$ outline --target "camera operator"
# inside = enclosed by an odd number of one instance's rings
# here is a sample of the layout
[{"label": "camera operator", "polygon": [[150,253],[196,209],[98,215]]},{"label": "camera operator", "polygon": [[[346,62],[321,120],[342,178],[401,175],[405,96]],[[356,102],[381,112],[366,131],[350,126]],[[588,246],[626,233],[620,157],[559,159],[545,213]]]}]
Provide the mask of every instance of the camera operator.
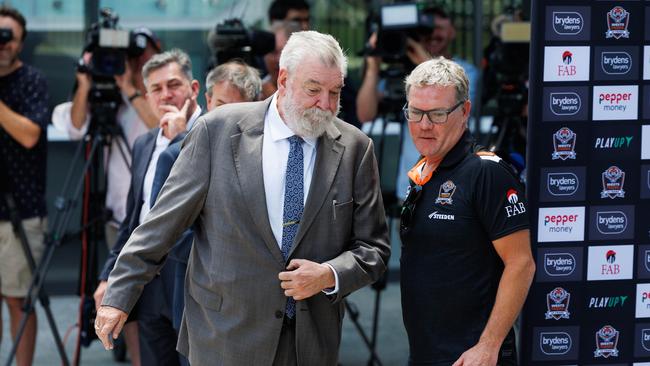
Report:
[{"label": "camera operator", "polygon": [[310,11],[309,4],[303,0],[275,0],[270,6],[268,10],[269,24],[273,25],[274,23],[279,21],[284,22],[294,22],[299,24],[301,30],[305,31],[310,29]]},{"label": "camera operator", "polygon": [[[140,55],[126,58],[124,74],[114,76],[115,84],[119,89],[121,100],[114,122],[119,125],[126,141],[117,136],[113,136],[106,165],[107,184],[105,206],[113,214],[105,226],[105,241],[109,251],[116,242],[119,225],[126,218],[126,203],[129,186],[131,157],[127,155],[128,162],[120,152],[120,148],[124,149],[123,143],[128,143],[129,151],[133,146],[136,138],[158,125],[158,118],[145,99],[145,89],[141,71],[144,64],[154,55],[161,51],[161,44],[157,36],[148,28],[139,28],[132,31],[134,37],[143,37],[146,41]],[[77,85],[72,101],[63,103],[55,107],[52,116],[52,123],[61,130],[67,131],[71,139],[82,139],[87,133],[92,117],[89,95],[93,86],[92,71],[89,66],[92,55],[89,51],[84,53],[76,74]],[[140,365],[140,357],[137,322],[132,322],[125,327],[125,339],[132,365]]]},{"label": "camera operator", "polygon": [[522,10],[518,8],[509,7],[504,9],[504,13],[494,18],[491,25],[492,37],[484,52],[483,87],[482,100],[483,104],[494,102],[495,108],[493,122],[485,144],[490,150],[494,151],[511,164],[520,174],[521,180],[525,179],[526,144],[528,108],[528,86],[529,42],[509,41],[506,34],[506,39],[502,39],[502,24],[513,22],[524,22],[526,18]]},{"label": "camera operator", "polygon": [[[406,71],[410,72],[414,67],[434,57],[442,56],[453,60],[463,67],[470,81],[470,98],[474,103],[476,86],[478,81],[479,73],[473,65],[456,57],[451,57],[449,46],[455,37],[456,32],[449,16],[441,7],[429,7],[422,10],[422,13],[433,19],[433,29],[426,33],[418,33],[417,37],[406,37],[405,53],[410,64],[405,66]],[[358,117],[361,122],[369,122],[378,117],[379,105],[386,95],[386,81],[381,78],[380,74],[382,62],[381,56],[367,55],[365,59],[365,68],[362,83],[356,100]],[[415,147],[406,129],[402,128],[400,160],[397,179],[396,192],[399,199],[403,199],[408,185],[407,172],[420,156]],[[373,50],[377,47],[377,32],[371,35],[367,45]]]},{"label": "camera operator", "polygon": [[[100,283],[94,294],[95,303],[98,309],[105,294],[109,275],[114,266],[121,251],[134,230],[144,221],[152,205],[153,184],[156,180],[157,163],[162,155],[170,145],[182,140],[185,135],[201,114],[201,108],[197,102],[199,82],[192,77],[192,66],[188,55],[180,50],[174,49],[154,56],[144,65],[142,73],[147,89],[147,101],[159,117],[159,127],[139,137],[134,144],[132,171],[127,202],[127,215],[120,227],[118,239],[107,259],[100,277]],[[173,328],[175,312],[175,275],[176,263],[187,259],[182,257],[183,250],[191,244],[191,239],[188,246],[186,241],[178,242],[177,250],[170,254],[168,259],[158,276],[145,286],[138,304],[137,318],[142,364],[147,365],[172,365],[183,364],[185,360],[176,352],[177,330]]]},{"label": "camera operator", "polygon": [[[115,75],[115,83],[120,90],[122,98],[122,102],[116,114],[116,122],[121,128],[127,143],[131,149],[135,139],[152,128],[158,126],[158,119],[144,97],[145,91],[141,70],[143,65],[155,54],[161,51],[160,42],[153,32],[145,28],[140,28],[133,31],[134,35],[143,35],[147,41],[141,56],[127,58],[123,75]],[[106,226],[106,243],[110,251],[115,242],[119,225],[125,217],[126,196],[128,192],[128,180],[130,174],[127,163],[119,151],[119,145],[123,142],[118,138],[113,138],[107,166],[107,177],[106,208],[112,211],[112,218]],[[57,128],[67,131],[71,139],[80,139],[86,134],[92,117],[90,109],[89,96],[93,82],[87,67],[82,67],[76,73],[77,86],[72,102],[63,103],[55,107],[52,117],[52,122]],[[90,63],[91,54],[86,52],[80,61],[86,66]]]},{"label": "camera operator", "polygon": [[[140,311],[138,315],[140,323],[141,334],[149,339],[141,341],[143,348],[142,354],[146,364],[158,364],[175,365],[177,360],[180,365],[187,365],[187,359],[173,351],[180,327],[184,306],[184,285],[188,259],[194,237],[193,229],[185,231],[177,241],[158,277],[145,286],[139,305]],[[206,98],[208,111],[224,104],[257,101],[261,91],[261,80],[257,70],[239,61],[231,61],[220,65],[210,71],[206,79]],[[145,179],[143,191],[150,188],[149,208],[153,206],[179,154],[185,133],[181,131],[159,155],[157,161],[153,157],[149,163],[149,167],[155,167],[155,172],[151,181]],[[190,122],[196,119],[201,111],[200,107],[188,104],[188,113],[194,109]],[[106,281],[97,290],[95,296],[99,305],[106,289]],[[131,220],[131,231],[141,221]],[[152,70],[158,74],[168,72]],[[176,103],[180,104],[181,100],[176,98]],[[199,85],[193,81],[190,85]],[[178,58],[182,63],[184,58]],[[141,159],[136,155],[134,159]]]},{"label": "camera operator", "polygon": [[[17,10],[0,5],[0,100],[0,158],[4,167],[2,174],[4,187],[0,201],[0,292],[8,304],[11,334],[14,338],[22,315],[22,306],[31,282],[31,272],[20,241],[10,221],[10,210],[5,201],[5,194],[11,194],[26,234],[35,262],[39,261],[44,249],[43,241],[44,233],[47,228],[45,196],[46,170],[46,133],[48,121],[48,91],[45,78],[40,71],[22,62],[18,57],[27,33],[25,19]],[[17,349],[16,358],[18,365],[32,365],[36,334],[36,316],[33,312],[28,318],[25,331]],[[0,331],[2,326],[0,313]]]},{"label": "camera operator", "polygon": [[268,74],[263,78],[262,91],[262,99],[269,97],[277,91],[277,81],[279,70],[279,63],[280,55],[292,33],[302,30],[299,23],[292,21],[276,21],[271,24],[271,31],[275,36],[275,49],[263,56],[264,65]]}]

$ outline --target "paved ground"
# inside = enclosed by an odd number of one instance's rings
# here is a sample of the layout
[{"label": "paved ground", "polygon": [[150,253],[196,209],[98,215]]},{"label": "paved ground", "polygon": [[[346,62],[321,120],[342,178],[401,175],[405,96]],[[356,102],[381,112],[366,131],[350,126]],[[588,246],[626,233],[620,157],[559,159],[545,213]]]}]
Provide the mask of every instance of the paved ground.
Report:
[{"label": "paved ground", "polygon": [[[67,356],[72,358],[77,332],[73,328],[78,311],[78,297],[74,296],[79,262],[79,246],[72,242],[56,249],[52,267],[47,276],[46,289],[53,294],[51,308],[62,338],[70,328],[70,334],[66,343]],[[380,294],[380,309],[377,352],[382,364],[388,366],[405,365],[408,352],[407,340],[401,317],[399,286],[396,280],[398,271],[399,245],[394,243],[390,266],[388,287]],[[369,358],[369,352],[351,320],[351,316],[348,311],[344,323],[340,359],[341,366],[359,366],[366,365]],[[34,365],[59,365],[60,359],[42,308],[38,305],[37,310],[39,325]],[[348,301],[359,310],[359,322],[366,332],[370,333],[376,292],[372,288],[367,287],[349,296]],[[82,348],[80,364],[97,366],[120,365],[113,361],[111,353],[104,351],[99,342],[95,340],[89,348]],[[5,365],[10,349],[10,341],[6,306],[2,312],[3,325],[2,330],[3,337],[0,346],[0,365]],[[105,256],[105,249],[100,247],[100,264]]]},{"label": "paved ground", "polygon": [[[381,292],[380,315],[378,338],[378,354],[383,365],[403,365],[407,356],[407,347],[405,331],[402,324],[399,297],[399,286],[395,283],[390,283],[386,290]],[[344,325],[340,361],[342,366],[366,365],[369,354],[362,340],[350,319],[351,314],[347,313]],[[41,306],[38,310],[39,324],[35,365],[55,365],[60,364],[57,351]],[[62,336],[74,324],[78,305],[78,298],[74,296],[57,296],[52,298],[51,308]],[[359,309],[361,326],[369,332],[372,324],[372,308],[374,304],[375,292],[368,287],[350,296],[349,301]],[[87,365],[106,366],[120,364],[113,361],[111,353],[104,351],[99,342],[95,340],[89,348],[82,348],[81,365]],[[0,364],[5,365],[10,348],[7,312],[4,308],[3,315],[3,339],[0,348]],[[70,358],[73,354],[76,331],[72,331],[65,346]]]}]

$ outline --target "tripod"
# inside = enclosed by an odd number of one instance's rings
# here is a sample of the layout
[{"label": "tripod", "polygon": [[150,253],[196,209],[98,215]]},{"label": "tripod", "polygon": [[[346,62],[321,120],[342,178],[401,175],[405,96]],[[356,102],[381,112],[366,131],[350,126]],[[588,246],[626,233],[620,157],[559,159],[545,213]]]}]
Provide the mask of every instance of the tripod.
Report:
[{"label": "tripod", "polygon": [[516,171],[519,176],[525,168],[526,135],[527,123],[527,118],[521,114],[526,102],[522,93],[518,92],[506,93],[500,92],[497,99],[498,109],[486,140],[486,145],[489,151],[495,152],[511,165]]},{"label": "tripod", "polygon": [[[128,166],[128,145],[122,129],[114,122],[118,105],[112,102],[99,103],[91,108],[92,115],[102,117],[91,119],[89,131],[78,145],[66,176],[61,195],[55,201],[56,212],[53,220],[51,233],[46,236],[43,257],[33,271],[32,281],[25,301],[27,308],[21,320],[21,325],[17,334],[11,354],[5,366],[10,366],[18,344],[24,332],[28,315],[34,311],[34,304],[36,297],[43,292],[44,281],[56,248],[60,246],[64,240],[66,229],[72,216],[72,209],[76,207],[78,198],[84,188],[84,204],[83,220],[86,224],[81,229],[83,246],[80,286],[79,339],[75,350],[74,365],[78,365],[80,354],[80,346],[82,342],[87,346],[93,338],[94,307],[92,295],[92,290],[96,284],[97,261],[96,256],[97,243],[103,235],[103,214],[96,214],[103,211],[103,198],[105,194],[101,189],[105,182],[101,175],[103,159],[103,147],[111,144],[114,138],[123,140],[118,145],[120,153]],[[80,175],[73,189],[69,188],[73,178],[74,169],[81,159],[85,149],[85,162]],[[59,351],[61,353],[64,366],[69,364],[61,343]],[[60,345],[60,338],[55,337]]]},{"label": "tripod", "polygon": [[[7,365],[9,366],[16,354],[19,342],[25,330],[30,315],[34,312],[35,308],[34,304],[36,295],[40,302],[46,315],[53,337],[63,365],[67,366],[69,364],[62,341],[51,311],[49,297],[42,287],[34,296],[26,297],[23,304],[23,315],[7,361]],[[24,254],[31,273],[34,274],[36,268],[36,264],[29,246],[29,242],[22,224],[16,203],[10,189],[6,186],[0,187],[0,192],[5,205],[9,213],[12,226],[14,232],[19,239]],[[6,172],[3,160],[0,159],[0,171]],[[3,179],[6,183],[9,179]]]}]

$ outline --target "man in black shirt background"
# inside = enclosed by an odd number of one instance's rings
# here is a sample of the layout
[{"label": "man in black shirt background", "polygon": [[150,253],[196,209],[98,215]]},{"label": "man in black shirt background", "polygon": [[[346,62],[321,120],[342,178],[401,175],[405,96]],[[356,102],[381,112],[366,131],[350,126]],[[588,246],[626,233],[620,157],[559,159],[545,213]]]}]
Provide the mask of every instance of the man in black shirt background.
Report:
[{"label": "man in black shirt background", "polygon": [[401,263],[401,288],[403,317],[409,340],[410,352],[409,365],[449,365],[460,366],[511,365],[516,364],[512,326],[525,300],[535,269],[530,247],[527,210],[523,190],[505,163],[493,154],[475,154],[473,140],[466,126],[471,107],[467,75],[456,62],[442,58],[436,58],[420,64],[406,79],[407,104],[403,108],[410,134],[417,149],[423,157],[410,171],[411,186],[402,210],[401,221],[402,254]]},{"label": "man in black shirt background", "polygon": [[[0,27],[3,34],[11,34],[0,45],[0,156],[6,169],[3,173],[4,184],[13,196],[35,260],[38,264],[43,251],[43,236],[46,229],[45,179],[46,167],[46,131],[49,118],[48,107],[48,93],[45,78],[41,72],[22,62],[18,57],[26,35],[26,23],[24,18],[17,10],[0,5]],[[22,302],[28,291],[31,280],[31,273],[19,239],[14,232],[10,221],[9,212],[4,200],[0,200],[0,292],[8,305],[11,325],[11,332],[14,337],[22,315]],[[33,312],[28,319],[26,328],[17,350],[16,359],[18,365],[32,365],[36,332],[36,317]]]}]

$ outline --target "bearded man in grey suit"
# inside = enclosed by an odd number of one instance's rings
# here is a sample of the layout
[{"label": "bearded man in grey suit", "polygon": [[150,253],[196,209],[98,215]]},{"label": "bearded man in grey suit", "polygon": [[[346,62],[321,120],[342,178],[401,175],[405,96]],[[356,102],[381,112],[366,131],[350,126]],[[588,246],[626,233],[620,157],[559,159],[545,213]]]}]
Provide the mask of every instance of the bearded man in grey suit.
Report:
[{"label": "bearded man in grey suit", "polygon": [[185,307],[177,348],[195,365],[336,365],[344,310],[343,297],[377,279],[385,270],[390,251],[373,143],[356,128],[336,118],[347,61],[334,37],[311,31],[293,33],[281,55],[277,94],[262,102],[230,104],[216,109],[200,119],[184,141],[182,150],[148,217],[134,232],[123,249],[109,278],[107,291],[95,322],[96,330],[105,348],[111,348],[110,338],[118,335],[143,286],[154,276],[177,237],[195,221],[195,238],[187,269]]}]

